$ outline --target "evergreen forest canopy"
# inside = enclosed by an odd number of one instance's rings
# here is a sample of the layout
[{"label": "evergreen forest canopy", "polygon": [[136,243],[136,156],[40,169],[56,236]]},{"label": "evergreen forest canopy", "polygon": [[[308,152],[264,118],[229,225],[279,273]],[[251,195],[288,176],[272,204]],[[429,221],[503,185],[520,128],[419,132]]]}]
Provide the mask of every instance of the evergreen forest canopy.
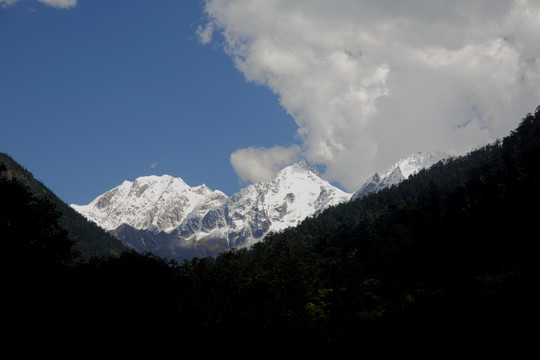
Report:
[{"label": "evergreen forest canopy", "polygon": [[[104,231],[94,223],[89,221],[78,213],[56,195],[41,182],[35,179],[31,173],[20,165],[7,154],[0,153],[0,166],[4,169],[0,176],[4,178],[3,180],[13,180],[26,188],[33,197],[51,203],[54,211],[58,212],[59,217],[58,221],[58,225],[67,231],[69,237],[73,242],[74,249],[82,260],[87,260],[92,257],[100,257],[112,255],[117,255],[126,250],[126,246],[121,243],[120,241]],[[11,182],[11,186],[14,186],[14,182]],[[4,186],[9,183],[4,182]],[[8,196],[5,192],[3,196]]]},{"label": "evergreen forest canopy", "polygon": [[516,130],[503,139],[463,156],[443,161],[395,186],[358,200],[331,208],[293,228],[270,235],[252,248],[225,252],[214,258],[195,258],[180,264],[151,255],[125,251],[117,256],[93,257],[87,261],[74,261],[73,243],[58,223],[58,215],[45,200],[37,200],[21,183],[2,176],[0,183],[0,229],[11,269],[9,298],[15,319],[11,325],[17,335],[76,341],[87,348],[125,337],[124,347],[172,348],[179,355],[187,351],[201,357],[228,355],[239,357],[301,356],[305,358],[343,358],[350,355],[362,359],[405,357],[428,359],[480,359],[537,358],[540,354],[540,303],[536,290],[540,273],[537,205],[540,201],[540,105],[534,114],[527,114]]}]

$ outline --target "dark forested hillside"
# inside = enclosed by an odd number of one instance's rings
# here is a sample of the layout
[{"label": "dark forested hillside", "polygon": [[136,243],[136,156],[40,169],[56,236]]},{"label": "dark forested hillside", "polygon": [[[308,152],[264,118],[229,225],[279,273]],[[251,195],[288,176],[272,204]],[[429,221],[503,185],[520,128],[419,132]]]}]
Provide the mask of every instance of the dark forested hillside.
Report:
[{"label": "dark forested hillside", "polygon": [[210,282],[198,299],[218,313],[206,317],[202,311],[197,315],[219,328],[226,324],[254,329],[253,342],[269,337],[279,343],[293,342],[288,346],[300,353],[339,358],[351,353],[373,359],[404,355],[432,359],[467,359],[519,358],[533,354],[540,355],[538,323],[540,310],[535,289],[540,275],[538,252],[540,245],[536,224],[538,213],[535,208],[540,201],[540,106],[534,114],[528,114],[515,131],[505,138],[461,157],[441,162],[396,186],[352,203],[336,206],[292,229],[272,235],[249,251],[240,251],[224,254],[215,261],[194,261],[184,265],[183,270],[197,278],[196,283]]},{"label": "dark forested hillside", "polygon": [[95,224],[86,220],[83,216],[79,214],[59,198],[42,183],[34,178],[32,174],[20,165],[7,154],[0,153],[0,165],[4,165],[6,169],[2,175],[7,179],[15,179],[25,186],[35,196],[39,198],[45,199],[52,203],[61,215],[59,222],[61,227],[67,230],[70,238],[75,242],[74,249],[80,253],[82,258],[86,260],[93,256],[101,256],[118,255],[127,248],[120,241],[108,234]]},{"label": "dark forested hillside", "polygon": [[370,196],[360,201],[331,209],[315,219],[306,220],[301,226],[288,232],[286,236],[311,243],[316,253],[321,254],[324,265],[324,281],[333,284],[332,292],[339,302],[334,311],[345,316],[338,321],[340,327],[358,330],[369,320],[386,335],[381,340],[401,344],[402,349],[427,358],[520,358],[527,354],[539,354],[539,332],[535,330],[540,312],[535,288],[538,281],[540,240],[536,224],[538,217],[536,207],[540,200],[540,107],[534,115],[529,114],[512,134],[502,140],[461,157],[442,162],[395,187]]},{"label": "dark forested hillside", "polygon": [[62,340],[77,338],[87,348],[96,343],[95,336],[98,328],[98,346],[111,339],[124,338],[119,347],[126,349],[166,349],[180,355],[187,351],[198,357],[233,356],[237,358],[274,358],[278,356],[298,356],[305,358],[340,359],[354,357],[360,359],[505,359],[538,358],[540,354],[540,303],[536,288],[540,277],[539,240],[536,223],[539,214],[535,209],[540,200],[540,106],[534,114],[527,114],[516,130],[503,139],[466,155],[439,163],[396,186],[353,202],[334,207],[294,228],[270,236],[252,248],[226,252],[215,258],[198,258],[179,264],[148,255],[126,252],[119,257],[97,259],[67,268],[58,285],[47,296],[48,301],[32,307],[32,313],[42,320],[36,325],[44,330],[51,321],[60,326]]}]

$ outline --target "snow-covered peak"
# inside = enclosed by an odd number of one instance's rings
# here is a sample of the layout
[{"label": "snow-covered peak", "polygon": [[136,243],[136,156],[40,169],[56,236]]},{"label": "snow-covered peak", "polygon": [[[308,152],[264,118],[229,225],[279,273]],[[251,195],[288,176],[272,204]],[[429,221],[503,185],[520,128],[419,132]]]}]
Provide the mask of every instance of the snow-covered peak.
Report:
[{"label": "snow-covered peak", "polygon": [[202,194],[202,195],[207,194],[212,192],[212,190],[204,184],[198,186],[196,186],[191,189],[197,193]]},{"label": "snow-covered peak", "polygon": [[281,202],[286,195],[291,194],[301,203],[311,206],[307,200],[319,195],[324,190],[331,191],[341,201],[345,198],[350,197],[351,195],[333,186],[324,179],[315,166],[304,160],[286,167],[281,170],[272,181],[256,183],[242,189],[231,197],[234,199],[249,196],[252,194],[263,194],[266,203],[271,202]]},{"label": "snow-covered peak", "polygon": [[445,153],[436,151],[422,151],[400,159],[382,176],[383,178],[389,175],[397,168],[399,168],[404,178],[407,179],[408,177],[417,173],[422,169],[427,168],[441,160],[445,158],[449,157],[449,155]]},{"label": "snow-covered peak", "polygon": [[241,189],[230,197],[225,199],[217,197],[210,207],[201,205],[192,212],[174,233],[185,240],[196,241],[203,239],[207,241],[219,239],[230,247],[239,247],[248,246],[262,239],[269,231],[279,231],[291,226],[295,226],[307,217],[316,215],[330,206],[348,201],[351,195],[333,186],[323,179],[315,167],[306,161],[302,161],[281,170],[272,181],[255,183]]},{"label": "snow-covered peak", "polygon": [[120,185],[99,196],[87,205],[70,205],[77,211],[107,230],[113,230],[124,223],[136,229],[146,229],[154,232],[165,231],[170,231],[177,227],[192,209],[212,193],[211,189],[203,185],[192,188],[181,179],[167,175],[159,176],[152,175],[140,177],[131,182],[126,180]]},{"label": "snow-covered peak", "polygon": [[315,166],[314,166],[305,160],[301,160],[301,161],[286,167],[280,171],[270,183],[274,186],[296,186],[307,185],[303,183],[329,184],[323,178]]},{"label": "snow-covered peak", "polygon": [[400,159],[386,171],[381,175],[376,173],[364,183],[360,189],[352,196],[352,200],[364,197],[368,194],[386,188],[396,185],[410,176],[416,174],[421,170],[429,167],[444,159],[449,157],[449,155],[445,153],[437,151],[422,151]]},{"label": "snow-covered peak", "polygon": [[322,179],[323,179],[323,177],[315,166],[310,163],[306,160],[300,160],[300,161],[287,167],[286,167],[279,172],[278,176],[282,173],[290,173],[288,174],[299,173],[308,172],[313,174]]},{"label": "snow-covered peak", "polygon": [[[72,205],[74,209],[107,230],[121,229],[124,224],[138,230],[149,230],[145,236],[152,233],[159,237],[160,244],[157,248],[161,249],[161,256],[175,256],[176,252],[191,244],[206,253],[216,253],[230,248],[248,246],[263,239],[268,232],[282,230],[288,227],[295,226],[307,217],[316,215],[328,207],[348,201],[352,196],[327,182],[313,165],[306,161],[301,161],[281,170],[272,181],[255,183],[240,190],[230,197],[218,190],[213,191],[204,185],[190,187],[182,179],[169,176],[150,176],[138,178],[134,182],[127,181],[98,197],[86,206]],[[124,241],[142,251],[148,250],[147,246],[132,238]],[[166,237],[170,243],[164,244],[160,230],[169,233]]]},{"label": "snow-covered peak", "polygon": [[227,211],[232,217],[232,225],[234,229],[247,228],[251,229],[251,238],[247,243],[258,240],[269,231],[278,231],[297,224],[307,217],[315,215],[329,207],[349,200],[352,195],[333,186],[325,180],[314,166],[304,160],[282,169],[272,181],[256,183],[242,189],[231,197],[227,204]]}]

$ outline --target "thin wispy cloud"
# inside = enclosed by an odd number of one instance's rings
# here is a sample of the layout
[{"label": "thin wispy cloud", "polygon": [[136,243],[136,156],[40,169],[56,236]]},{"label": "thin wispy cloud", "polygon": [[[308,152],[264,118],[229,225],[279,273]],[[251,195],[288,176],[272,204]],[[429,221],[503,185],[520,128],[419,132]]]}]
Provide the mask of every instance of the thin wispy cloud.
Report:
[{"label": "thin wispy cloud", "polygon": [[7,7],[12,5],[21,0],[0,0],[0,5],[3,7]]},{"label": "thin wispy cloud", "polygon": [[77,0],[38,0],[38,1],[50,6],[58,8],[67,9],[74,7],[77,5]]},{"label": "thin wispy cloud", "polygon": [[[37,0],[37,1],[47,5],[53,7],[61,9],[67,9],[75,7],[77,4],[77,0]],[[0,5],[4,6],[2,7],[7,7],[13,5],[22,0],[0,0]]]},{"label": "thin wispy cloud", "polygon": [[214,31],[214,26],[212,22],[208,23],[204,26],[205,27],[199,25],[196,31],[199,41],[203,44],[207,44],[211,42]]},{"label": "thin wispy cloud", "polygon": [[[369,175],[393,163],[399,157],[419,151],[432,149],[458,154],[504,136],[517,125],[516,121],[527,111],[537,106],[540,98],[540,3],[532,0],[462,0],[449,2],[444,0],[414,1],[392,0],[339,0],[328,2],[305,0],[205,0],[207,20],[198,30],[201,43],[210,43],[218,33],[225,50],[248,81],[269,87],[278,97],[281,105],[295,120],[303,157],[326,168],[326,178],[339,182],[350,191],[356,190]],[[257,157],[259,168],[272,168],[277,161],[268,161],[265,149],[238,150],[230,161],[248,154],[252,167]],[[248,178],[237,160],[233,165],[242,178]]]}]

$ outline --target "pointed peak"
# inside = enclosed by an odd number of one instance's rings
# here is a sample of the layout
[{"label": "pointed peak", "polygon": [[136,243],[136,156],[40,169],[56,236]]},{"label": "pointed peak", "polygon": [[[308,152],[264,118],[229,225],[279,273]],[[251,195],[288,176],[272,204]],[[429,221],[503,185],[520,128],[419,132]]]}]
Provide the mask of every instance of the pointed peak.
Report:
[{"label": "pointed peak", "polygon": [[205,195],[210,194],[215,191],[213,190],[203,183],[203,184],[196,186],[192,187],[192,190],[196,192],[198,194]]},{"label": "pointed peak", "polygon": [[424,168],[427,168],[433,165],[439,161],[444,159],[450,157],[450,155],[440,151],[429,150],[415,153],[405,157],[401,158],[394,166],[400,168],[402,175],[406,178]]},{"label": "pointed peak", "polygon": [[441,160],[448,159],[450,155],[440,151],[428,150],[426,151],[422,151],[400,158],[394,165],[389,168],[381,175],[376,173],[364,183],[360,189],[353,195],[352,199],[357,199],[363,197],[369,193],[378,191],[381,189],[389,187],[402,181],[417,173],[423,169],[428,168]]},{"label": "pointed peak", "polygon": [[291,168],[310,172],[321,178],[322,178],[322,175],[316,167],[305,159],[303,159],[284,169]]}]

